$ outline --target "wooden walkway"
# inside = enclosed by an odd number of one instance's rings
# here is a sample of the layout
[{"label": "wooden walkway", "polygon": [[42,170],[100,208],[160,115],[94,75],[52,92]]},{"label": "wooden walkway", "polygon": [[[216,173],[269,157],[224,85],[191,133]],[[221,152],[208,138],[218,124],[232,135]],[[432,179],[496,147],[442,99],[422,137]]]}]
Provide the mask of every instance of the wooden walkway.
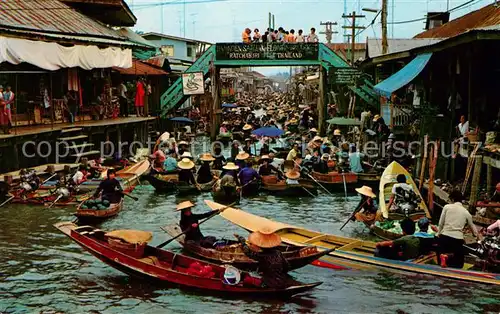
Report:
[{"label": "wooden walkway", "polygon": [[141,122],[150,121],[156,120],[156,117],[139,117],[131,116],[133,117],[111,119],[103,120],[96,120],[80,121],[73,123],[59,123],[52,125],[41,125],[23,126],[19,126],[10,130],[12,134],[0,134],[0,140],[5,139],[21,136],[31,135],[43,133],[56,131],[60,131],[67,128],[83,128],[115,125]]}]

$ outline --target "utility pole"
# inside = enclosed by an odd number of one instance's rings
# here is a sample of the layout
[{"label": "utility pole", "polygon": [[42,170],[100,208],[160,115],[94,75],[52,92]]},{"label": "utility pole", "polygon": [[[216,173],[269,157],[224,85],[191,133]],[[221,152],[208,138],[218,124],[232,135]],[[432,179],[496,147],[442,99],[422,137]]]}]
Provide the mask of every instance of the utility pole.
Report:
[{"label": "utility pole", "polygon": [[382,53],[385,54],[388,52],[387,32],[387,14],[388,14],[387,10],[388,0],[382,0],[381,20],[382,28]]},{"label": "utility pole", "polygon": [[[351,26],[343,26],[344,29],[351,29],[351,65],[354,65],[355,59],[355,44],[356,30],[360,30],[366,28],[363,26],[357,26],[356,23],[356,18],[363,18],[366,16],[362,15],[356,15],[356,11],[354,11],[349,15],[345,15],[341,16],[346,19],[347,18],[353,19],[352,20]],[[386,1],[388,0],[384,0],[382,1]]]},{"label": "utility pole", "polygon": [[332,40],[332,36],[333,34],[337,34],[338,32],[332,30],[332,26],[336,26],[337,24],[337,22],[332,22],[328,21],[324,23],[323,22],[319,22],[321,26],[325,26],[325,31],[320,32],[320,34],[325,34],[326,36],[327,43],[329,43],[330,44]]}]

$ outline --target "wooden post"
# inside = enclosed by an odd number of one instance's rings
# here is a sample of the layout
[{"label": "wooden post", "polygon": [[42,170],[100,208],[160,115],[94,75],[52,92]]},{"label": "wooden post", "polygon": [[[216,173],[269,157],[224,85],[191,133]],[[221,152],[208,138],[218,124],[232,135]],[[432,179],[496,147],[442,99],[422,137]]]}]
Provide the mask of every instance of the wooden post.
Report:
[{"label": "wooden post", "polygon": [[492,195],[493,185],[492,180],[492,166],[489,164],[487,164],[487,183],[486,190],[488,197],[491,197]]},{"label": "wooden post", "polygon": [[424,140],[424,144],[423,153],[424,153],[422,162],[420,166],[419,186],[419,189],[421,192],[424,181],[425,168],[426,166],[428,155],[427,143],[428,141],[428,135],[425,135]]},{"label": "wooden post", "polygon": [[211,135],[211,139],[212,141],[216,140],[218,132],[221,122],[222,111],[220,95],[220,68],[213,65],[212,84],[213,104],[211,112],[212,116]]},{"label": "wooden post", "polygon": [[470,213],[474,215],[476,211],[476,203],[478,195],[479,185],[482,166],[483,155],[478,155],[475,160],[474,174],[473,175],[471,189],[469,205],[469,209]]},{"label": "wooden post", "polygon": [[326,98],[325,96],[326,86],[326,75],[325,70],[322,66],[320,69],[319,76],[319,94],[317,106],[318,116],[318,132],[321,136],[325,135],[326,131],[325,125],[326,121],[326,106],[325,102]]},{"label": "wooden post", "polygon": [[389,1],[385,0],[382,0],[381,18],[382,28],[382,52],[383,54],[387,54],[388,50],[387,31],[387,17],[388,13],[387,6],[388,8],[387,2]]}]

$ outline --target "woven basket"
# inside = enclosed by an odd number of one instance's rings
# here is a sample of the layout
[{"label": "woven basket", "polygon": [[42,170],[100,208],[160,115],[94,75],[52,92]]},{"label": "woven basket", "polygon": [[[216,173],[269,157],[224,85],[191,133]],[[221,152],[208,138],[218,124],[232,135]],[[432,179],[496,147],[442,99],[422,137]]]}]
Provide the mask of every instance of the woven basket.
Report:
[{"label": "woven basket", "polygon": [[469,133],[468,132],[467,137],[469,141],[469,142],[474,143],[478,142],[480,141],[480,137],[479,133]]},{"label": "woven basket", "polygon": [[117,239],[109,238],[108,239],[108,243],[110,247],[120,252],[135,258],[141,258],[144,256],[145,246],[146,248],[146,243],[136,244],[127,243]]},{"label": "woven basket", "polygon": [[261,179],[262,177],[262,182],[265,184],[277,184],[278,182],[278,178],[275,176],[270,175],[268,176],[262,176]]}]

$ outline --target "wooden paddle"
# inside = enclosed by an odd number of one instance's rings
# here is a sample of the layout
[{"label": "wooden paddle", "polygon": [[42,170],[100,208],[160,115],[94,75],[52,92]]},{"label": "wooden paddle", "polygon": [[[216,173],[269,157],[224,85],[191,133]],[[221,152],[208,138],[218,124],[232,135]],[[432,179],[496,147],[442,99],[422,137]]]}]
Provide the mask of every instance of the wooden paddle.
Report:
[{"label": "wooden paddle", "polygon": [[[308,171],[306,173],[309,178],[310,178],[317,184],[328,194],[333,197],[333,194],[331,193],[322,185],[311,175],[310,175]],[[298,163],[294,161],[294,162],[300,169],[304,168],[298,164]]]},{"label": "wooden paddle", "polygon": [[138,198],[133,196],[128,193],[122,192],[124,191],[119,191],[119,192],[122,196],[126,196],[134,200],[134,201],[138,201],[139,200]]},{"label": "wooden paddle", "polygon": [[6,201],[4,201],[1,205],[0,203],[0,207],[1,207],[8,203],[16,197],[14,196],[9,197]]},{"label": "wooden paddle", "polygon": [[[234,205],[237,202],[235,202],[222,208],[216,211],[211,215],[198,223],[198,226],[207,221],[215,216],[219,214],[226,209]],[[155,247],[157,248],[161,248],[167,245],[176,239],[185,234],[193,228],[189,227],[188,229],[174,237],[164,242],[157,246]]]},{"label": "wooden paddle", "polygon": [[349,217],[347,221],[344,223],[340,229],[341,230],[345,227],[350,220],[354,217],[356,213],[360,211],[362,207],[366,204],[369,198],[367,197],[365,201],[357,207]]}]

